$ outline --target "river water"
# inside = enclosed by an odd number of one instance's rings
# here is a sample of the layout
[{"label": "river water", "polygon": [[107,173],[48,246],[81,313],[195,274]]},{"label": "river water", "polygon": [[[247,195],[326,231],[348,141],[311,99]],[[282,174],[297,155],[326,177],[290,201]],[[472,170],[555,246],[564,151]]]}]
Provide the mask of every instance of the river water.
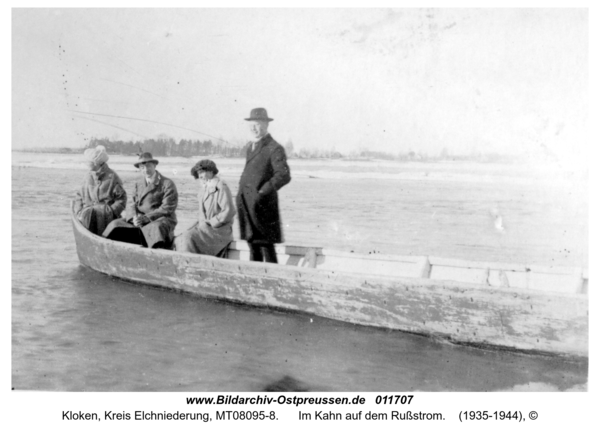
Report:
[{"label": "river water", "polygon": [[[261,391],[269,389],[307,391],[575,391],[587,389],[588,362],[459,347],[419,336],[346,324],[321,318],[242,307],[154,289],[113,279],[78,265],[69,214],[69,202],[85,173],[79,155],[16,153],[12,153],[12,386],[17,390],[72,391]],[[588,235],[586,175],[557,165],[509,165],[474,163],[404,163],[373,161],[316,161],[290,160],[293,181],[279,192],[286,244],[322,246],[348,251],[450,257],[471,260],[588,267]],[[193,222],[197,211],[197,185],[188,172],[196,159],[163,158],[157,169],[176,182],[180,195],[178,232]],[[125,182],[130,196],[137,174],[132,164],[136,157],[112,156],[109,162]],[[235,194],[243,160],[215,158],[222,176]]]}]

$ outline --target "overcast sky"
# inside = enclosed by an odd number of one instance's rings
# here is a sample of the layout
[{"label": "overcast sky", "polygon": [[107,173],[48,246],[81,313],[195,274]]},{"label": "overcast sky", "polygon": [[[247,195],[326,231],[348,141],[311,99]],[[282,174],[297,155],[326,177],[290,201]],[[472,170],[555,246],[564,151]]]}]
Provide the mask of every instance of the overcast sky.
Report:
[{"label": "overcast sky", "polygon": [[395,153],[410,151],[437,154],[444,148],[461,154],[479,150],[506,153],[535,152],[544,147],[559,154],[582,152],[587,118],[588,16],[586,9],[275,9],[102,9],[86,10],[48,9],[13,9],[12,27],[13,148],[52,146],[83,146],[91,136],[138,140],[165,134],[178,140],[217,137],[236,143],[249,137],[244,119],[252,107],[264,106],[275,120],[270,127],[273,137],[282,144],[291,139],[296,148],[323,148],[349,152],[364,148]]}]

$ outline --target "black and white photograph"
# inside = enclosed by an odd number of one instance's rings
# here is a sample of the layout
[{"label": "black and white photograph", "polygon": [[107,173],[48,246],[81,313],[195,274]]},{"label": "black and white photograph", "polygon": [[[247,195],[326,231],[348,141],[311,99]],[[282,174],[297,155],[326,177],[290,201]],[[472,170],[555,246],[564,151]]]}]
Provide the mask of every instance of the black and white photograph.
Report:
[{"label": "black and white photograph", "polygon": [[589,392],[589,292],[588,150],[589,10],[585,8],[231,8],[11,8],[11,391],[17,392],[70,393],[421,393],[585,393]]}]

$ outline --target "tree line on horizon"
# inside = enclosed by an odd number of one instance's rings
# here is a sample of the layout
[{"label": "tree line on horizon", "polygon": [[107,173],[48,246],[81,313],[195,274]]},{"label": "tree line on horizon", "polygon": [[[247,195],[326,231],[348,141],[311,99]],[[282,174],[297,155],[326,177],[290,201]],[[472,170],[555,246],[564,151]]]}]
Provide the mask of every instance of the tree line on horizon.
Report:
[{"label": "tree line on horizon", "polygon": [[177,143],[174,138],[164,137],[165,138],[147,139],[143,141],[132,141],[112,140],[108,138],[91,138],[85,148],[94,148],[99,145],[103,145],[109,153],[113,154],[128,155],[137,155],[143,152],[149,152],[158,157],[183,157],[204,156],[219,155],[225,157],[242,157],[243,146],[236,146],[223,141],[214,142],[211,140],[190,140],[182,139]]},{"label": "tree line on horizon", "polygon": [[[234,144],[221,140],[190,140],[182,139],[178,142],[170,137],[161,137],[139,141],[127,141],[105,138],[91,138],[83,149],[94,148],[99,145],[103,145],[110,154],[129,155],[137,155],[143,152],[150,152],[156,157],[182,157],[217,156],[231,158],[245,158],[245,142]],[[466,155],[452,154],[447,148],[443,148],[438,156],[433,156],[423,153],[418,153],[411,150],[405,152],[393,153],[363,149],[346,154],[341,153],[333,149],[322,148],[318,149],[301,149],[295,152],[293,142],[289,140],[283,145],[289,158],[312,159],[374,159],[404,161],[422,161],[465,160],[502,162],[515,160],[515,156],[504,155],[492,152],[485,153],[479,152]],[[81,149],[64,147],[49,150],[64,153],[74,153],[82,151]]]}]

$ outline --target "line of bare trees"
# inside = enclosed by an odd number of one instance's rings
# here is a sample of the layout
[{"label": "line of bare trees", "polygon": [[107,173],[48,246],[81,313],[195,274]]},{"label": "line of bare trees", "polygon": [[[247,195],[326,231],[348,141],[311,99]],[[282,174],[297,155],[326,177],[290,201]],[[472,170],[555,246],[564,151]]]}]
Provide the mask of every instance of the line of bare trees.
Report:
[{"label": "line of bare trees", "polygon": [[[151,152],[155,157],[173,156],[186,157],[209,156],[217,156],[233,158],[245,157],[245,142],[241,141],[235,144],[230,143],[223,140],[191,140],[181,139],[177,141],[170,137],[165,136],[141,141],[125,141],[107,138],[91,138],[84,148],[93,148],[99,145],[104,145],[110,154],[131,155],[136,155],[142,152]],[[473,152],[469,155],[453,154],[445,147],[438,155],[429,155],[425,153],[417,153],[411,150],[403,152],[393,153],[363,149],[344,154],[330,148],[307,149],[305,148],[295,151],[292,141],[288,140],[284,145],[288,158],[313,159],[352,159],[367,160],[371,159],[405,161],[423,161],[466,160],[488,162],[504,162],[513,161],[516,157],[490,152]],[[65,153],[77,153],[82,149],[65,148],[30,150],[33,151],[45,151]]]}]

